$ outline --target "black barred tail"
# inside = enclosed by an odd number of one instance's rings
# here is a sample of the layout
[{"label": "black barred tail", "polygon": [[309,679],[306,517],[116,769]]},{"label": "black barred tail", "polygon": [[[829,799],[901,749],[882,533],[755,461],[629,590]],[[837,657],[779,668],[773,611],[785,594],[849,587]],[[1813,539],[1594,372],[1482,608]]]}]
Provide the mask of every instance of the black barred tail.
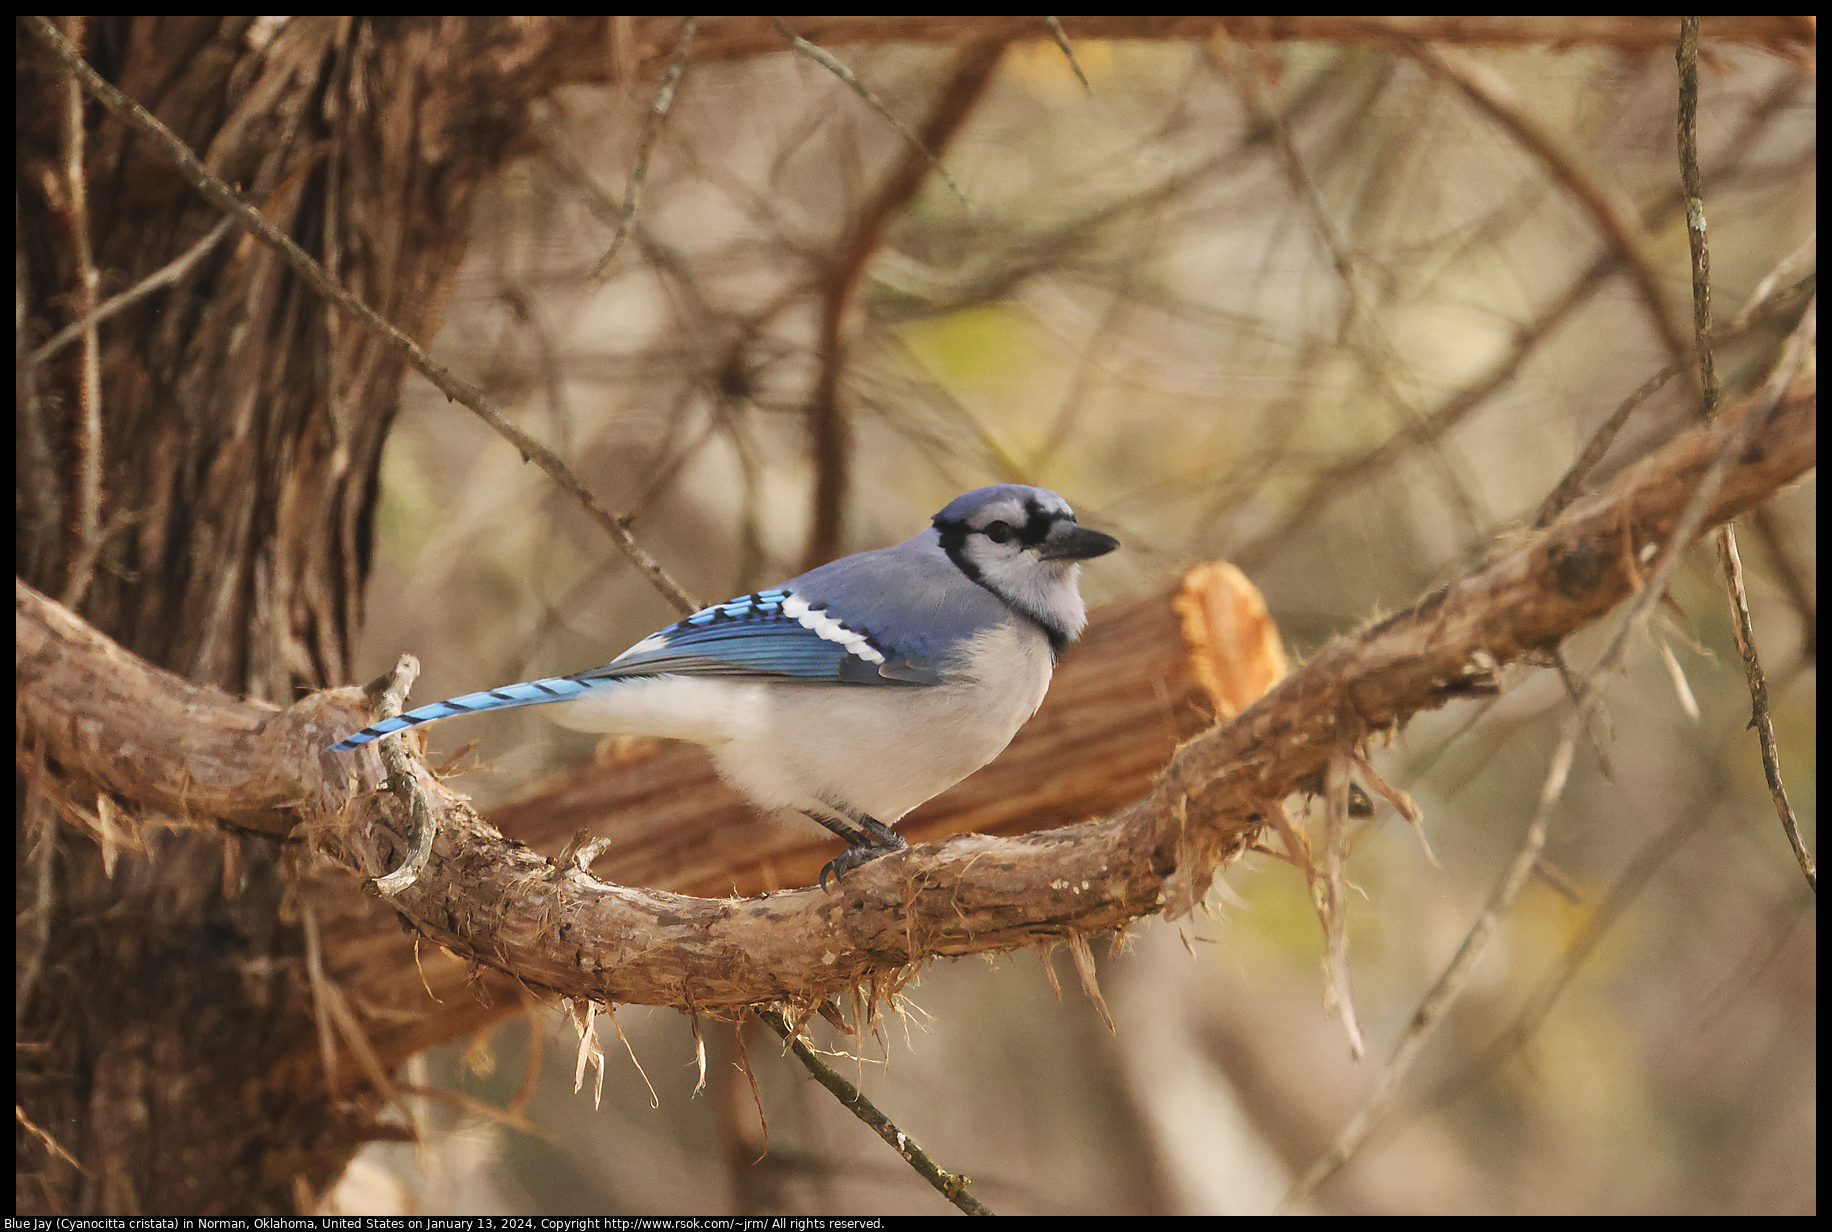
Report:
[{"label": "black barred tail", "polygon": [[433,703],[376,723],[329,746],[333,752],[351,750],[385,735],[429,722],[458,715],[570,700],[594,687],[603,688],[605,682],[586,684],[572,677],[559,677],[508,685]]}]

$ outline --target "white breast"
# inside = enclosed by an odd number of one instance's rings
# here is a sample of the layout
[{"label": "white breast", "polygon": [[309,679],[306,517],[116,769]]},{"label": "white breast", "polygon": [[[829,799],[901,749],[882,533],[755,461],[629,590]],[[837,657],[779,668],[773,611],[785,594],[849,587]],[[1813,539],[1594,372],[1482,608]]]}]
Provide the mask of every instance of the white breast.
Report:
[{"label": "white breast", "polygon": [[726,779],[764,811],[839,807],[890,824],[995,758],[1042,702],[1054,666],[1046,636],[1030,621],[1012,619],[977,637],[966,649],[948,683],[926,687],[734,682],[712,678],[662,677],[632,680],[551,710],[565,726],[690,740],[708,747]]},{"label": "white breast", "polygon": [[889,825],[995,758],[1041,703],[1051,678],[1052,663],[1046,638],[1031,622],[1012,620],[976,638],[962,658],[959,676],[935,686],[804,686],[770,689],[766,714],[713,753],[723,774],[760,805],[793,808],[822,803],[861,812]]}]

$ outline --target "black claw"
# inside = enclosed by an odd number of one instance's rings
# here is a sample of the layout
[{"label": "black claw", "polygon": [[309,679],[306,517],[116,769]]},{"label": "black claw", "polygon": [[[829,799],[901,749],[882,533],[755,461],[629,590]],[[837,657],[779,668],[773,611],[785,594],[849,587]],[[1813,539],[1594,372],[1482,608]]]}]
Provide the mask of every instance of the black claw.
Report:
[{"label": "black claw", "polygon": [[871,860],[907,848],[907,843],[896,847],[869,845],[852,846],[822,867],[819,879],[819,886],[825,891],[829,875],[834,879],[836,890],[843,874]]},{"label": "black claw", "polygon": [[891,840],[880,843],[860,843],[855,847],[850,847],[821,866],[821,889],[826,889],[826,877],[833,876],[835,890],[839,885],[839,878],[853,872],[859,865],[899,851],[909,851],[910,846],[897,831],[886,828]]},{"label": "black claw", "polygon": [[822,812],[806,811],[805,815],[848,843],[848,850],[824,865],[821,871],[818,884],[825,890],[830,875],[837,884],[845,873],[872,859],[888,854],[909,849],[907,841],[892,828],[865,814],[845,812],[849,824],[838,816]]}]

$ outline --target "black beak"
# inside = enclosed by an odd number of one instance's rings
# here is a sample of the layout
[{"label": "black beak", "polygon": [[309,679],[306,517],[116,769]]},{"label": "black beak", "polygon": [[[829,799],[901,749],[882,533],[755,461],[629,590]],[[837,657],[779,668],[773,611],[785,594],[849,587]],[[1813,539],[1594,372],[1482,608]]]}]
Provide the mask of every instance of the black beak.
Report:
[{"label": "black beak", "polygon": [[1112,536],[1064,521],[1055,524],[1039,547],[1039,556],[1045,560],[1082,560],[1101,556],[1119,547],[1119,541]]}]

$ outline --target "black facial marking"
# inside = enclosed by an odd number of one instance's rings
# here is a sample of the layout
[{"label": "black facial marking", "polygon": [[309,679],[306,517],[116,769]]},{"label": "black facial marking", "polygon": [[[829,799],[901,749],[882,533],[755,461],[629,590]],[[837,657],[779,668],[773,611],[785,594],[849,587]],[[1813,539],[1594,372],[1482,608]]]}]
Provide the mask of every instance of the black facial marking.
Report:
[{"label": "black facial marking", "polygon": [[944,521],[938,518],[933,523],[938,532],[940,545],[948,556],[961,571],[974,581],[981,582],[980,571],[966,556],[963,549],[969,531],[965,522],[956,520]]},{"label": "black facial marking", "polygon": [[1059,515],[1052,511],[1046,510],[1035,498],[1026,500],[1027,521],[1019,533],[1019,538],[1026,548],[1037,546],[1044,542],[1054,522]]},{"label": "black facial marking", "polygon": [[1003,519],[997,519],[976,530],[964,520],[935,520],[933,524],[939,532],[943,549],[971,576],[978,576],[963,560],[961,551],[969,534],[979,533],[995,544],[1003,544],[1015,540],[1024,548],[1038,547],[1046,540],[1055,522],[1060,518],[1072,519],[1072,515],[1048,508],[1034,498],[1027,498],[1024,507],[1025,521],[1017,526]]},{"label": "black facial marking", "polygon": [[[1053,661],[1069,642],[1069,634],[1037,614],[1019,605],[988,583],[981,569],[965,552],[968,536],[977,532],[998,545],[1014,539],[1026,550],[1043,544],[1058,517],[1072,519],[1072,515],[1049,509],[1033,497],[1025,500],[1026,519],[1021,527],[1013,528],[1010,523],[997,520],[976,531],[963,520],[944,520],[937,518],[933,523],[938,532],[940,545],[949,558],[966,577],[991,593],[1009,609],[1031,621],[1044,631],[1049,641]],[[1004,527],[1003,537],[994,533],[994,527]]]}]

